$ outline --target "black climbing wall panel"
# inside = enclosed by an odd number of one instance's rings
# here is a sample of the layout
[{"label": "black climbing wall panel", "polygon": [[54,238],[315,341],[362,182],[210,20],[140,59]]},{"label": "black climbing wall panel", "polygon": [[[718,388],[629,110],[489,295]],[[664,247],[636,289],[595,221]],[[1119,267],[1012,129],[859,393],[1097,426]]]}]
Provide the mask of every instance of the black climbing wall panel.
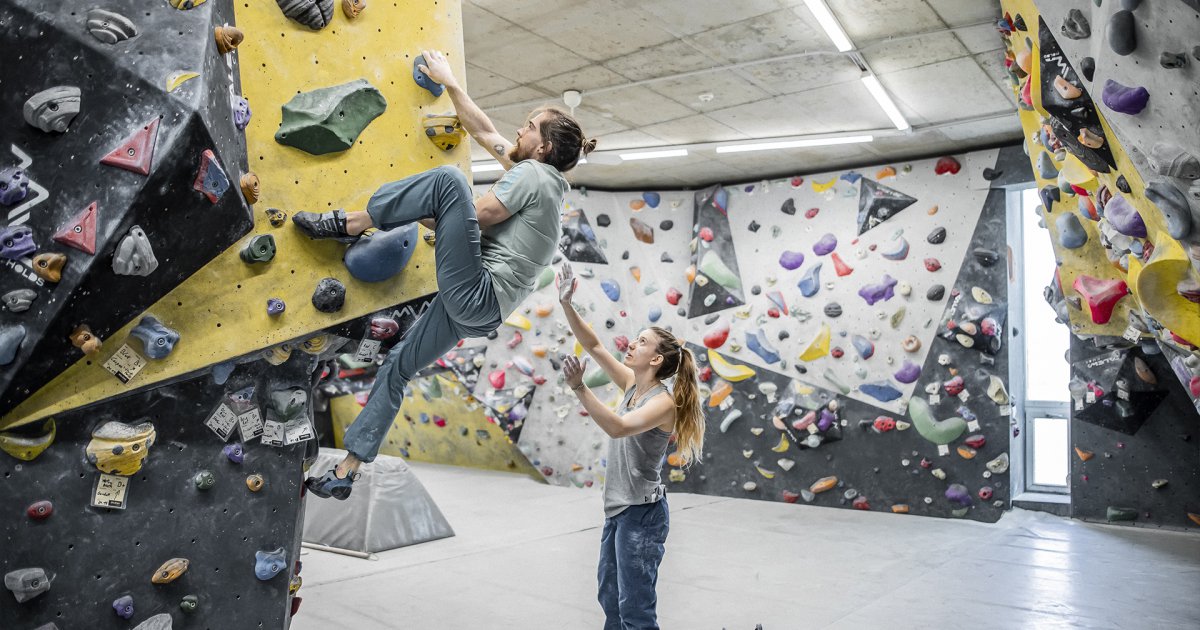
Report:
[{"label": "black climbing wall panel", "polygon": [[[138,28],[136,37],[109,45],[90,35],[86,26],[89,4],[0,0],[0,110],[7,114],[0,128],[0,169],[22,165],[32,183],[29,197],[22,203],[0,209],[0,223],[30,225],[40,252],[63,253],[69,260],[58,284],[45,283],[30,272],[28,260],[0,260],[0,294],[19,288],[32,288],[38,295],[30,310],[20,313],[0,312],[0,324],[23,324],[28,332],[15,361],[0,369],[0,411],[7,411],[82,356],[67,337],[77,324],[86,324],[104,340],[253,228],[253,219],[236,183],[247,167],[244,138],[233,124],[229,93],[240,92],[236,55],[218,56],[212,34],[213,26],[234,22],[231,0],[211,0],[190,11],[177,11],[164,1],[110,0],[101,8],[127,16]],[[65,133],[44,132],[22,121],[23,102],[35,93],[60,84],[79,87],[81,108]],[[98,162],[146,123],[159,119],[151,169],[146,176]],[[116,246],[134,224],[145,230],[160,266],[146,277],[114,274],[112,260]],[[53,233],[94,201],[98,208],[96,251],[94,256],[51,240]],[[211,148],[230,180],[230,186],[215,205],[193,188],[203,152]],[[168,93],[168,77],[185,70],[201,74]]]},{"label": "black climbing wall panel", "polygon": [[[42,567],[57,574],[48,593],[21,604],[7,591],[0,592],[0,629],[25,630],[53,621],[61,629],[126,629],[158,613],[170,613],[177,628],[228,630],[248,628],[286,628],[289,617],[289,580],[298,557],[303,512],[301,495],[302,463],[307,450],[316,451],[313,441],[275,448],[254,441],[245,445],[245,462],[235,465],[223,453],[224,444],[203,422],[227,393],[255,385],[255,401],[264,409],[270,390],[311,386],[314,358],[295,352],[290,360],[275,368],[262,361],[239,365],[224,385],[216,385],[208,374],[57,416],[57,440],[40,457],[25,463],[0,452],[0,538],[4,545],[0,560],[0,574],[24,567]],[[141,469],[130,478],[127,505],[123,510],[89,506],[97,471],[84,455],[93,429],[109,420],[153,423],[158,436]],[[255,576],[255,552],[285,548],[288,568],[267,582]],[[153,585],[150,578],[162,563],[177,556],[191,560],[187,571],[171,584]],[[41,522],[26,517],[26,507],[40,499],[54,502],[54,514]],[[132,595],[136,614],[128,621],[115,615],[111,602],[124,595]],[[212,471],[216,485],[205,491],[196,490],[192,477],[202,470]],[[180,600],[188,594],[198,597],[199,609],[189,615],[179,609]],[[254,494],[246,486],[247,475],[261,474],[266,484]]]},{"label": "black climbing wall panel", "polygon": [[744,304],[744,294],[740,284],[740,274],[730,226],[728,194],[720,185],[695,193],[694,236],[697,245],[692,256],[692,263],[697,269],[696,273],[698,278],[703,275],[703,268],[706,258],[711,256],[723,263],[737,280],[737,286],[724,287],[715,280],[710,280],[702,285],[696,281],[689,285],[687,317],[698,317]]}]

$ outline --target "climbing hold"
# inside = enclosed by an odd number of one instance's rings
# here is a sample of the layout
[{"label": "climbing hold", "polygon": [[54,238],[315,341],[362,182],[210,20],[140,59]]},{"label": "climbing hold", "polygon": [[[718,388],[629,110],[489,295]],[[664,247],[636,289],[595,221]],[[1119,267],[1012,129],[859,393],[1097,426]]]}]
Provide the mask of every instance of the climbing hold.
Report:
[{"label": "climbing hold", "polygon": [[752,331],[746,334],[746,347],[757,355],[766,363],[771,364],[780,361],[780,356],[777,351],[769,344],[766,334],[761,328],[755,331]]},{"label": "climbing hold", "polygon": [[1104,206],[1104,215],[1108,222],[1121,234],[1137,238],[1145,238],[1147,234],[1146,226],[1140,214],[1124,196],[1119,194],[1113,196]]},{"label": "climbing hold", "polygon": [[112,265],[114,273],[120,275],[147,276],[157,269],[158,263],[150,243],[145,233],[140,226],[132,226],[128,233],[119,243],[114,253]]},{"label": "climbing hold", "polygon": [[[278,6],[286,17],[314,30],[321,30],[331,22],[333,13],[333,0],[275,0]],[[347,17],[351,17],[347,12]]]},{"label": "climbing hold", "polygon": [[242,464],[244,461],[244,453],[243,444],[235,442],[224,446],[222,450],[223,454],[234,464]]},{"label": "climbing hold", "polygon": [[1157,206],[1166,219],[1168,232],[1171,237],[1178,239],[1186,239],[1192,234],[1192,218],[1188,198],[1172,184],[1165,181],[1157,181],[1148,185],[1145,191],[1146,198]]},{"label": "climbing hold", "polygon": [[893,386],[885,382],[880,382],[864,383],[858,387],[859,391],[863,394],[882,402],[889,402],[899,398],[904,394]]},{"label": "climbing hold", "polygon": [[1079,9],[1074,8],[1069,10],[1067,15],[1064,19],[1061,28],[1062,34],[1069,39],[1080,40],[1088,38],[1091,34],[1089,22]]},{"label": "climbing hold", "polygon": [[935,284],[928,289],[926,296],[929,301],[939,301],[944,297],[945,291],[945,287],[940,284]]},{"label": "climbing hold", "polygon": [[240,95],[235,94],[231,94],[231,108],[233,115],[233,121],[236,128],[240,131],[244,131],[250,121],[252,114],[248,101]]},{"label": "climbing hold", "polygon": [[614,280],[606,279],[601,282],[601,287],[606,296],[613,302],[619,301],[621,292],[618,284]]},{"label": "climbing hold", "polygon": [[886,166],[875,173],[875,180],[880,180],[885,179],[889,177],[893,177],[897,175],[896,169],[892,166]]},{"label": "climbing hold", "polygon": [[803,264],[805,257],[802,252],[786,250],[780,255],[779,262],[780,266],[787,270],[794,270],[799,268]]},{"label": "climbing hold", "polygon": [[734,365],[710,348],[707,353],[710,365],[718,376],[730,382],[739,382],[755,375],[756,371],[749,367],[744,365]]},{"label": "climbing hold", "polygon": [[1061,246],[1068,249],[1076,249],[1081,247],[1087,243],[1089,236],[1082,226],[1077,215],[1071,212],[1059,214],[1056,220],[1056,227],[1058,231],[1058,239]]},{"label": "climbing hold", "polygon": [[727,341],[730,331],[730,324],[726,321],[718,321],[703,335],[703,342],[705,346],[711,349],[720,348]]},{"label": "climbing hold", "polygon": [[1112,506],[1108,506],[1106,510],[1106,520],[1110,522],[1121,521],[1136,521],[1139,512],[1135,508]]},{"label": "climbing hold", "polygon": [[344,285],[337,278],[327,277],[319,281],[311,299],[313,305],[318,311],[326,313],[334,313],[340,311],[344,304],[346,290]]},{"label": "climbing hold", "polygon": [[151,423],[145,422],[135,425],[131,425],[116,421],[107,421],[92,432],[92,437],[85,450],[88,461],[95,465],[100,472],[125,476],[130,476],[140,470],[151,446],[155,443],[156,435],[155,429]]},{"label": "climbing hold", "polygon": [[97,8],[88,11],[86,26],[90,34],[98,40],[103,43],[112,45],[132,38],[138,35],[138,30],[131,20],[118,13]]},{"label": "climbing hold", "polygon": [[935,166],[935,172],[937,175],[950,174],[957,174],[961,168],[960,162],[955,158],[951,156],[945,156],[938,159]]},{"label": "climbing hold", "polygon": [[838,480],[837,476],[828,476],[817,480],[810,485],[809,491],[815,494],[818,494],[829,490],[837,486]]},{"label": "climbing hold", "polygon": [[276,208],[267,208],[266,213],[269,221],[272,226],[278,228],[286,224],[288,214],[284,211]]},{"label": "climbing hold", "polygon": [[18,569],[7,573],[4,577],[5,587],[12,592],[19,604],[32,599],[48,591],[55,576],[40,567]]},{"label": "climbing hold", "polygon": [[193,475],[193,483],[196,489],[200,491],[205,491],[211,489],[215,484],[215,477],[209,470],[203,470]]},{"label": "climbing hold", "polygon": [[635,238],[639,241],[648,244],[654,244],[654,231],[653,227],[635,217],[630,217],[630,224]]},{"label": "climbing hold", "polygon": [[155,584],[167,584],[172,582],[179,578],[188,568],[190,563],[188,559],[184,558],[173,558],[163,563],[155,572],[151,581]]},{"label": "climbing hold", "polygon": [[219,54],[223,55],[231,52],[237,48],[244,40],[244,33],[236,27],[225,25],[214,27],[214,38],[217,48]]},{"label": "climbing hold", "polygon": [[944,493],[945,496],[948,500],[961,506],[969,506],[973,504],[970,492],[964,485],[955,483],[948,486]]},{"label": "climbing hold", "polygon": [[203,194],[211,203],[216,204],[230,186],[230,180],[211,149],[207,149],[202,152],[200,165],[196,176],[193,182],[193,189]]},{"label": "climbing hold", "polygon": [[817,334],[804,348],[799,357],[801,361],[812,361],[825,356],[829,353],[829,349],[831,337],[831,330],[828,325],[822,324]]},{"label": "climbing hold", "polygon": [[837,246],[837,239],[832,233],[826,233],[812,247],[814,253],[819,256],[823,256],[832,252]]},{"label": "climbing hold", "polygon": [[741,282],[739,276],[730,269],[723,261],[717,251],[711,249],[703,256],[697,270],[728,291],[741,290]]},{"label": "climbing hold", "polygon": [[136,131],[100,160],[102,164],[112,166],[143,175],[148,174],[152,165],[155,141],[157,136],[160,119],[156,117]]},{"label": "climbing hold", "polygon": [[1154,145],[1149,155],[1149,166],[1156,173],[1163,176],[1192,180],[1200,179],[1200,160],[1194,155],[1177,145],[1165,142],[1159,142]]},{"label": "climbing hold", "polygon": [[894,295],[894,290],[898,281],[887,274],[885,274],[879,283],[864,286],[859,289],[858,295],[864,299],[868,305],[873,305],[878,302],[890,300]]},{"label": "climbing hold", "polygon": [[240,256],[243,261],[249,264],[270,262],[274,257],[276,252],[276,248],[274,237],[269,234],[260,234],[252,237],[240,252]]},{"label": "climbing hold", "polygon": [[8,206],[14,205],[22,201],[27,197],[29,188],[29,178],[23,169],[16,167],[8,167],[0,171],[0,204]]},{"label": "climbing hold", "polygon": [[992,460],[986,463],[986,468],[994,474],[1002,474],[1008,470],[1009,466],[1009,457],[1007,452],[1001,454]]},{"label": "climbing hold", "polygon": [[444,151],[451,151],[462,142],[466,134],[458,117],[450,112],[446,114],[426,114],[423,120],[423,124],[425,136],[436,146]]},{"label": "climbing hold", "polygon": [[853,269],[841,259],[838,253],[835,252],[831,254],[831,259],[834,264],[836,276],[843,277],[853,273]]},{"label": "climbing hold", "polygon": [[37,276],[50,283],[56,283],[61,280],[62,270],[67,261],[67,257],[63,254],[57,253],[44,253],[36,255],[32,260],[32,270]]},{"label": "climbing hold", "polygon": [[505,319],[504,324],[516,328],[527,331],[531,330],[532,326],[532,322],[530,320],[519,313],[514,312]]},{"label": "climbing hold", "polygon": [[[742,411],[738,409],[733,409],[724,417],[719,426],[720,433],[725,433],[734,421],[741,417]],[[710,404],[709,406],[715,406]]]},{"label": "climbing hold", "polygon": [[1188,63],[1188,58],[1186,52],[1174,53],[1165,51],[1160,54],[1159,60],[1160,66],[1166,69],[1177,69],[1185,67]]},{"label": "climbing hold", "polygon": [[1111,50],[1118,55],[1126,56],[1132,53],[1137,47],[1136,19],[1130,10],[1121,10],[1114,13],[1110,18],[1106,28],[1107,39]]},{"label": "climbing hold", "polygon": [[429,91],[435,98],[440,97],[444,90],[444,85],[434,82],[429,76],[420,70],[420,66],[427,66],[427,63],[423,55],[418,55],[414,60],[412,69],[414,82],[420,87]]},{"label": "climbing hold", "polygon": [[935,272],[941,269],[941,265],[940,261],[936,258],[931,257],[929,258],[925,258],[923,262],[925,267],[927,271],[931,272]]},{"label": "climbing hold", "polygon": [[1127,87],[1111,79],[1107,79],[1102,91],[1102,103],[1113,111],[1130,115],[1135,115],[1141,112],[1147,104],[1150,96],[1147,90],[1143,87]]},{"label": "climbing hold", "polygon": [[905,359],[898,371],[897,369],[893,376],[899,383],[909,384],[914,383],[919,377],[921,373],[921,366]]},{"label": "climbing hold", "polygon": [[822,267],[822,263],[818,262],[806,271],[798,283],[798,287],[804,297],[811,297],[819,291],[820,287],[820,280],[819,275]]},{"label": "climbing hold", "polygon": [[30,519],[39,521],[44,520],[52,515],[54,510],[53,503],[48,500],[41,500],[29,505],[26,510],[26,514]]},{"label": "climbing hold", "polygon": [[32,228],[27,225],[16,225],[0,228],[0,257],[12,260],[19,260],[29,256],[38,249],[34,242]]},{"label": "climbing hold", "polygon": [[62,225],[53,236],[54,241],[74,248],[89,254],[95,254],[97,202],[93,201],[90,205],[77,215]]},{"label": "climbing hold", "polygon": [[72,121],[78,114],[80,110],[80,88],[73,86],[55,86],[39,92],[26,100],[23,106],[23,116],[27,123],[45,132],[65,132]]},{"label": "climbing hold", "polygon": [[907,259],[910,248],[909,243],[901,234],[897,233],[895,237],[880,252],[882,257],[888,260],[899,261]]},{"label": "climbing hold", "polygon": [[387,103],[382,94],[365,80],[360,79],[348,83],[298,94],[284,104],[282,122],[275,136],[277,142],[300,149],[314,155],[320,155],[349,149],[368,124],[385,111]]},{"label": "climbing hold", "polygon": [[14,361],[22,343],[26,335],[26,328],[22,324],[12,325],[0,326],[0,366],[8,365]]},{"label": "climbing hold", "polygon": [[23,433],[17,433],[10,431],[0,432],[0,449],[11,456],[23,461],[33,461],[53,443],[56,435],[56,425],[54,419],[50,418],[43,425],[40,435],[27,435]]},{"label": "climbing hold", "polygon": [[959,417],[953,417],[942,420],[938,420],[934,417],[932,408],[924,398],[914,396],[909,402],[908,411],[914,426],[920,435],[934,444],[945,445],[955,440],[965,432],[967,425],[966,421]]},{"label": "climbing hold", "polygon": [[391,230],[377,230],[361,237],[348,248],[343,256],[343,261],[351,276],[358,280],[366,282],[381,282],[392,278],[404,270],[410,260],[418,242],[418,223],[411,223]]},{"label": "climbing hold", "polygon": [[1038,167],[1039,175],[1042,179],[1053,180],[1057,178],[1058,174],[1058,170],[1048,152],[1042,152],[1039,157],[1038,162]]},{"label": "climbing hold", "polygon": [[277,316],[283,314],[286,309],[286,305],[283,299],[273,297],[267,299],[266,309],[268,316]]},{"label": "climbing hold", "polygon": [[247,488],[252,492],[258,492],[263,488],[265,481],[261,474],[256,473],[248,476],[245,481]]},{"label": "climbing hold", "polygon": [[875,346],[870,340],[860,335],[853,335],[851,339],[852,344],[859,355],[864,360],[871,358],[875,352]]},{"label": "climbing hold", "polygon": [[1105,280],[1082,274],[1075,277],[1072,287],[1086,302],[1089,314],[1093,322],[1097,324],[1106,324],[1110,319],[1116,304],[1129,292],[1126,284],[1123,280],[1117,279]]},{"label": "climbing hold", "polygon": [[837,302],[831,302],[824,307],[823,311],[826,316],[830,318],[837,318],[843,314],[843,308]]},{"label": "climbing hold", "polygon": [[129,595],[125,595],[113,601],[112,606],[116,614],[126,620],[133,618],[134,611],[133,598]]},{"label": "climbing hold", "polygon": [[140,321],[130,332],[130,335],[142,341],[144,348],[144,353],[151,359],[162,359],[169,355],[173,350],[180,337],[178,332],[167,327],[153,315],[146,315]]}]

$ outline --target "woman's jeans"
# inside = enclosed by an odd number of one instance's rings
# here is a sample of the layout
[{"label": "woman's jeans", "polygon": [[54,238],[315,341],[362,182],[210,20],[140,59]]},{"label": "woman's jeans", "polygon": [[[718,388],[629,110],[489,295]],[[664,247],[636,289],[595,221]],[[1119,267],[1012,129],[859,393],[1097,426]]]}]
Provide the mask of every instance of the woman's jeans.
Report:
[{"label": "woman's jeans", "polygon": [[598,599],[606,615],[605,630],[657,630],[656,607],[657,602],[656,587],[658,569],[665,551],[664,545],[669,531],[669,507],[665,496],[657,502],[630,507],[614,517],[606,518],[602,535],[598,573],[599,589]]}]

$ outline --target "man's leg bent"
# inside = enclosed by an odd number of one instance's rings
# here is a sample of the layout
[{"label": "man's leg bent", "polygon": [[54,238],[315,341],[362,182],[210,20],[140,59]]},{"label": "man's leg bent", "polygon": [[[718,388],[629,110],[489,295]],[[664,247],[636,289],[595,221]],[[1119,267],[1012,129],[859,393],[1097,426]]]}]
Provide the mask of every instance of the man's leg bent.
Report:
[{"label": "man's leg bent", "polygon": [[344,448],[362,462],[373,461],[402,404],[405,387],[415,374],[455,347],[461,338],[459,326],[451,320],[440,297],[436,295],[425,311],[390,352],[378,372],[367,402],[347,431],[343,439]]}]

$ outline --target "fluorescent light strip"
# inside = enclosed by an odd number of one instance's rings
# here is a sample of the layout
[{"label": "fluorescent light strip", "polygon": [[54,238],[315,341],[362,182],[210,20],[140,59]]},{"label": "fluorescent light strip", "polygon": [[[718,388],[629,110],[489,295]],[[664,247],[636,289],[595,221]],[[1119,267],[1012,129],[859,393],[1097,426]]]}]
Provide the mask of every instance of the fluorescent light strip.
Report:
[{"label": "fluorescent light strip", "polygon": [[478,173],[500,171],[504,171],[504,167],[497,162],[494,161],[490,162],[478,162],[472,163],[471,167],[472,173]]},{"label": "fluorescent light strip", "polygon": [[670,149],[666,150],[649,151],[629,153],[619,153],[618,155],[622,160],[627,161],[687,156],[689,152],[685,149]]},{"label": "fluorescent light strip", "polygon": [[715,149],[717,153],[731,153],[753,151],[811,147],[870,142],[875,138],[870,135],[863,135],[859,136],[852,136],[815,139],[802,139],[786,141],[719,146]]},{"label": "fluorescent light strip", "polygon": [[853,45],[847,36],[836,18],[829,9],[824,0],[805,0],[807,7],[825,31],[827,35],[840,52],[847,52],[853,49]]},{"label": "fluorescent light strip", "polygon": [[862,77],[861,79],[865,86],[880,106],[891,120],[897,129],[902,131],[910,128],[909,124],[897,107],[881,84],[876,76],[871,73]]}]

